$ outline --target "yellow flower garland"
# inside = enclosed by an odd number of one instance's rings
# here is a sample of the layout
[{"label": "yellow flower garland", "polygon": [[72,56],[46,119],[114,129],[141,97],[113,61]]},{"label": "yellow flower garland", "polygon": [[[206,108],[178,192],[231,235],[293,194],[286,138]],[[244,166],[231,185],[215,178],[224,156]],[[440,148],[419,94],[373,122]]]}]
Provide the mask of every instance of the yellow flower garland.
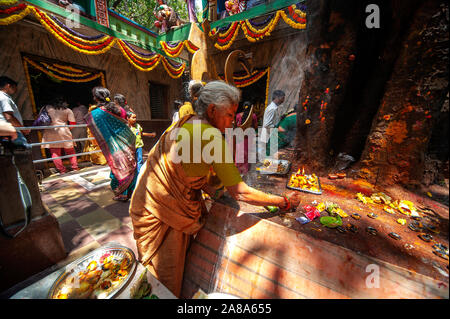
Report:
[{"label": "yellow flower garland", "polygon": [[96,51],[91,51],[83,49],[81,49],[73,45],[65,40],[54,31],[44,20],[39,14],[34,7],[31,7],[33,11],[33,12],[39,21],[45,28],[45,29],[58,39],[60,42],[78,52],[90,55],[95,55],[102,54],[106,52],[113,46],[117,39],[115,38],[105,47],[103,49]]},{"label": "yellow flower garland", "polygon": [[[267,69],[258,76],[251,81],[244,84],[238,85],[235,86],[238,87],[245,87],[250,85],[256,82],[262,78],[267,72],[268,74],[268,69]],[[240,79],[237,77],[233,77],[233,79]],[[259,71],[256,71],[252,73],[254,74],[258,72]],[[246,77],[241,77],[244,78]]]},{"label": "yellow flower garland", "polygon": [[0,0],[0,5],[8,6],[14,4],[18,2],[18,0],[2,0],[1,2]]},{"label": "yellow flower garland", "polygon": [[[193,54],[200,49],[198,48],[194,45],[188,40],[185,40],[184,43],[185,46],[190,53]],[[193,46],[197,48],[197,50],[195,50],[190,46]]]},{"label": "yellow flower garland", "polygon": [[25,76],[27,81],[27,85],[31,102],[32,107],[33,111],[33,114],[36,114],[37,112],[36,104],[35,103],[34,96],[30,80],[30,77],[27,62],[24,58],[23,63],[25,74]]},{"label": "yellow flower garland", "polygon": [[284,11],[281,11],[281,16],[286,24],[287,24],[293,28],[298,29],[305,29],[306,27],[306,23],[302,24],[302,23],[295,22],[294,20],[290,19]]},{"label": "yellow flower garland", "polygon": [[[249,19],[242,21],[242,23],[245,37],[246,37],[248,41],[253,42],[255,42],[265,37],[266,36],[270,36],[271,33],[279,22],[281,11],[277,11],[275,16],[267,26],[260,30],[258,30],[252,26],[248,20]],[[254,38],[248,34],[247,28],[251,30],[253,32],[258,34],[258,36]]]},{"label": "yellow flower garland", "polygon": [[74,68],[70,66],[61,65],[56,63],[54,63],[53,66],[58,68],[63,69],[67,71],[73,71],[71,72],[81,73],[85,71]]},{"label": "yellow flower garland", "polygon": [[90,72],[80,73],[68,73],[64,71],[59,70],[59,69],[52,66],[46,63],[42,62],[42,64],[46,67],[51,70],[67,76],[76,77],[85,77],[91,74]]},{"label": "yellow flower garland", "polygon": [[270,67],[268,67],[267,69],[267,73],[266,90],[266,96],[265,103],[265,107],[266,109],[268,104],[269,90],[270,74]]},{"label": "yellow flower garland", "polygon": [[295,13],[299,15],[300,17],[305,18],[306,18],[306,12],[304,12],[297,8],[295,4],[291,6],[293,7]]},{"label": "yellow flower garland", "polygon": [[[103,43],[109,39],[109,37],[99,39],[95,40],[86,40],[72,34],[66,30],[55,23],[53,23],[54,27],[56,27],[59,31],[63,33],[69,37],[85,45],[94,44],[99,44]],[[46,13],[41,11],[42,14],[46,16],[46,18],[53,22],[53,21]]]},{"label": "yellow flower garland", "polygon": [[238,33],[239,29],[241,25],[239,23],[236,28],[235,32],[230,40],[226,45],[222,46],[216,42],[214,45],[216,48],[222,51],[226,50],[231,46],[235,39]]},{"label": "yellow flower garland", "polygon": [[23,11],[17,14],[11,15],[5,18],[0,19],[0,25],[7,25],[12,24],[22,19],[30,13],[33,7],[27,6]]},{"label": "yellow flower garland", "polygon": [[[161,57],[162,56],[158,55],[155,57],[157,60],[154,65],[148,68],[147,69],[140,66],[133,61],[124,50],[122,46],[120,44],[119,47],[122,53],[130,63],[138,69],[145,72],[153,70],[159,63],[161,59]],[[120,39],[119,41],[121,41]]]},{"label": "yellow flower garland", "polygon": [[161,47],[166,54],[167,55],[170,57],[174,58],[179,56],[181,54],[184,44],[183,40],[179,42],[175,48],[172,48],[168,47],[164,41],[160,41],[160,43]]},{"label": "yellow flower garland", "polygon": [[162,63],[166,71],[169,75],[171,77],[174,79],[176,79],[180,77],[183,73],[186,66],[184,62],[181,67],[178,69],[174,69],[174,72],[182,70],[178,76],[173,75],[171,70],[169,70],[169,62],[163,57],[161,57]]},{"label": "yellow flower garland", "polygon": [[46,74],[56,78],[57,79],[64,81],[74,82],[76,83],[89,82],[98,78],[103,74],[101,73],[93,74],[91,77],[83,79],[70,79],[62,77],[47,70],[46,70],[31,60],[25,57],[24,56],[24,60],[35,68]]},{"label": "yellow flower garland", "polygon": [[[151,62],[158,58],[159,54],[156,55],[148,58],[140,56],[135,53],[131,50],[129,50],[130,54],[131,55],[135,58],[141,60],[145,62]],[[128,52],[123,49],[126,45],[122,40],[118,39],[117,41],[119,42],[119,47],[121,48],[123,53],[128,57]]]}]

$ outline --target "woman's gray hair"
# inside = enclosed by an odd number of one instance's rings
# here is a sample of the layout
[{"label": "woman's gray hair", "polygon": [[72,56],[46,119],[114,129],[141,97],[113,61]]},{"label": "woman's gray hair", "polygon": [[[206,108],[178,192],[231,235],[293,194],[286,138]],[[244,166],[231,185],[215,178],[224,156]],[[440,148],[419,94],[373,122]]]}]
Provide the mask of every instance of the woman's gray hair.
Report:
[{"label": "woman's gray hair", "polygon": [[238,104],[240,100],[241,94],[240,90],[233,86],[226,83],[222,81],[213,81],[208,83],[201,89],[197,100],[194,107],[195,111],[200,118],[204,118],[207,109],[210,104],[216,105],[219,109],[228,107],[235,104]]}]

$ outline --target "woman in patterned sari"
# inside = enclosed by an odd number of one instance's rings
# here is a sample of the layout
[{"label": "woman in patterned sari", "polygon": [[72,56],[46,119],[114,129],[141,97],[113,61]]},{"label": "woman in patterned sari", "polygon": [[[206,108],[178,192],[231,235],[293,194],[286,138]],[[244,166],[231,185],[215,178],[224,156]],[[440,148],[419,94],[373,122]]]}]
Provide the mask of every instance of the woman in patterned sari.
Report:
[{"label": "woman in patterned sari", "polygon": [[111,170],[110,176],[111,180],[111,187],[115,195],[113,199],[120,201],[126,201],[130,198],[135,186],[137,177],[136,169],[135,146],[135,136],[127,124],[127,112],[121,107],[110,101],[110,91],[102,87],[95,87],[92,91],[95,105],[86,117],[88,127],[95,138]]}]

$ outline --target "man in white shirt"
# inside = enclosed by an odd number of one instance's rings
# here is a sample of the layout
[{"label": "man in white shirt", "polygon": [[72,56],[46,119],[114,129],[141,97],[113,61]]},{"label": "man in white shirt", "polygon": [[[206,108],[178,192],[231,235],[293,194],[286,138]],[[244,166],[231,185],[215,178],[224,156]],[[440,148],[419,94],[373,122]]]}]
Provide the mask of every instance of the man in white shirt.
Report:
[{"label": "man in white shirt", "polygon": [[[0,76],[0,120],[4,120],[8,122],[15,127],[23,127],[23,120],[17,106],[10,96],[13,95],[17,92],[17,82],[5,76]],[[29,134],[30,130],[22,131],[25,134]]]},{"label": "man in white shirt", "polygon": [[285,98],[285,93],[280,90],[275,90],[272,95],[272,101],[267,107],[264,114],[261,135],[258,147],[260,151],[260,155],[263,160],[266,156],[265,152],[266,148],[266,143],[268,142],[270,135],[270,129],[275,127],[278,123],[279,118],[278,111],[278,107],[284,102]]}]

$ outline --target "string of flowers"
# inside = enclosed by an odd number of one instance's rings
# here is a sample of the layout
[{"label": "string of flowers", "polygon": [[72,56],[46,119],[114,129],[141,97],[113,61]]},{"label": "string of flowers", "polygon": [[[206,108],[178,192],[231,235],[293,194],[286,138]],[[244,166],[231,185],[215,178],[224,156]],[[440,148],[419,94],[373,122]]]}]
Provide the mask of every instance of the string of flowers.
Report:
[{"label": "string of flowers", "polygon": [[[35,12],[38,16],[38,19],[40,19],[41,23],[43,22],[62,37],[72,44],[84,49],[90,50],[91,49],[98,49],[102,47],[106,44],[110,42],[110,41],[115,38],[111,36],[107,37],[105,35],[104,39],[96,40],[85,40],[73,35],[69,32],[62,28],[57,25],[46,13],[42,12],[36,8],[34,8]],[[98,45],[90,47],[93,44],[98,44]]]},{"label": "string of flowers", "polygon": [[175,43],[166,42],[164,41],[160,41],[160,43],[161,47],[166,54],[167,55],[170,57],[178,57],[181,53],[183,49],[184,45],[184,43],[183,41],[179,41]]},{"label": "string of flowers", "polygon": [[169,76],[175,79],[180,77],[183,73],[185,69],[186,65],[187,64],[183,63],[178,65],[172,65],[170,61],[164,57],[161,57],[161,60],[164,67]]},{"label": "string of flowers", "polygon": [[52,65],[60,69],[62,69],[67,71],[71,71],[77,73],[82,73],[85,71],[77,69],[70,66],[62,65],[55,63]]},{"label": "string of flowers", "polygon": [[125,51],[126,56],[130,57],[135,63],[137,63],[142,66],[151,66],[159,59],[159,55],[155,53],[152,56],[148,57],[144,57],[130,49],[130,47],[121,40],[118,40],[119,45],[123,50],[124,53]]},{"label": "string of flowers", "polygon": [[251,42],[255,42],[267,36],[269,36],[276,26],[281,18],[285,21],[284,22],[293,28],[298,29],[306,29],[306,14],[303,10],[306,8],[304,4],[300,10],[295,4],[287,7],[289,15],[284,10],[279,10],[268,16],[263,22],[256,22],[255,19],[247,19],[233,22],[224,27],[212,29],[209,33],[211,37],[217,33],[218,33],[217,43],[215,43],[215,47],[220,50],[227,50],[232,44],[236,38],[240,26],[241,27],[247,40]]},{"label": "string of flowers", "polygon": [[267,68],[267,72],[266,89],[266,94],[265,103],[265,107],[267,107],[269,98],[269,91],[270,75],[270,67]]},{"label": "string of flowers", "polygon": [[266,26],[259,30],[252,26],[250,22],[247,20],[242,21],[242,28],[244,32],[245,37],[251,42],[255,42],[267,36],[269,36],[278,23],[280,18],[280,12],[284,12],[282,11],[277,11],[275,15]]},{"label": "string of flowers", "polygon": [[4,5],[6,6],[14,4],[18,2],[18,0],[1,0],[0,3],[0,5]]},{"label": "string of flowers", "polygon": [[195,46],[193,43],[188,40],[185,40],[184,42],[185,46],[191,54],[193,54],[200,49],[198,48],[200,47]]},{"label": "string of flowers", "polygon": [[62,70],[61,70],[53,65],[50,65],[44,62],[42,62],[40,63],[48,69],[66,76],[77,78],[83,78],[92,74],[91,72],[77,73],[69,73]]},{"label": "string of flowers", "polygon": [[[50,71],[45,67],[49,65],[45,63],[40,62],[44,65],[41,65],[38,63],[24,56],[23,60],[27,63],[34,67],[36,69],[50,76],[63,81],[76,82],[76,83],[89,82],[98,78],[102,76],[102,72],[96,73],[86,73],[86,76],[83,78],[73,78],[73,75],[69,74],[68,76],[61,76],[67,74],[61,74],[63,73],[57,71],[53,72]],[[56,74],[55,72],[62,73],[60,74]]]},{"label": "string of flowers", "polygon": [[[37,110],[36,106],[33,92],[29,73],[27,61],[23,60],[23,63],[26,80],[31,103],[33,110],[33,116],[35,117],[37,114]],[[41,138],[40,135],[39,138]],[[39,131],[38,132],[39,134]]]},{"label": "string of flowers", "polygon": [[17,14],[11,15],[5,18],[1,18],[0,21],[0,25],[9,25],[19,21],[29,14],[31,11],[31,7],[27,6],[23,9],[23,11]]},{"label": "string of flowers", "polygon": [[283,11],[281,11],[281,15],[285,23],[292,27],[292,28],[299,29],[305,29],[306,27],[306,18],[305,20],[306,15],[307,14],[297,9],[295,5],[287,7],[289,12],[290,16],[289,18],[286,13]]},{"label": "string of flowers", "polygon": [[118,42],[120,50],[129,62],[138,69],[142,71],[150,71],[152,70],[159,64],[161,56],[156,54],[151,63],[147,63],[139,62],[133,55],[132,51],[128,50],[126,46],[121,39]]},{"label": "string of flowers", "polygon": [[240,22],[236,22],[231,25],[231,26],[227,32],[223,34],[219,33],[219,35],[215,44],[215,47],[220,50],[226,50],[231,46],[235,39],[238,33],[239,29],[241,25]]},{"label": "string of flowers", "polygon": [[5,14],[9,15],[17,11],[25,9],[27,6],[27,5],[23,3],[16,6],[5,9],[0,9],[0,14]]},{"label": "string of flowers", "polygon": [[154,52],[146,53],[136,50],[138,49],[133,48],[133,46],[126,41],[124,40],[120,40],[122,43],[126,45],[128,49],[129,49],[135,53],[139,56],[144,57],[152,57],[156,55],[157,53]]},{"label": "string of flowers", "polygon": [[104,38],[107,37],[105,34],[101,34],[93,36],[87,36],[80,33],[68,27],[55,16],[52,15],[51,18],[54,22],[58,24],[61,28],[68,32],[71,36],[80,38],[81,39],[89,41],[99,41],[97,42],[91,42],[93,43],[97,43],[103,41]]},{"label": "string of flowers", "polygon": [[200,49],[188,40],[183,40],[185,41],[181,41],[174,43],[167,42],[163,41],[160,41],[161,48],[162,48],[166,55],[173,58],[178,57],[181,53],[184,47],[192,54],[193,54]]},{"label": "string of flowers", "polygon": [[65,45],[77,51],[82,53],[91,55],[102,54],[106,52],[113,46],[117,39],[113,37],[108,37],[104,42],[100,44],[95,46],[91,46],[78,43],[72,40],[66,36],[61,32],[61,28],[58,29],[55,25],[50,22],[47,15],[36,8],[32,7],[33,12],[43,26],[61,42]]},{"label": "string of flowers", "polygon": [[[139,70],[144,71],[149,71],[154,69],[163,57],[164,61],[164,67],[171,77],[176,78],[181,76],[186,66],[185,64],[173,65],[171,61],[154,52],[148,53],[140,52],[134,48],[127,42],[104,34],[93,36],[87,36],[77,32],[68,27],[57,18],[49,15],[33,6],[23,3],[13,7],[5,9],[0,9],[0,14],[6,14],[10,16],[0,19],[0,25],[9,25],[19,21],[32,12],[44,28],[60,42],[78,52],[90,55],[102,54],[106,52],[116,43],[118,43],[119,48],[128,61]],[[64,77],[70,75],[72,81],[90,81],[101,76],[103,84],[105,82],[103,73],[87,78],[82,79],[84,72],[67,66],[63,66],[63,70],[59,69],[60,65],[53,64],[52,66],[38,66],[56,78],[67,81],[69,79]],[[185,46],[192,54],[199,49],[189,41],[185,39],[181,44]],[[0,5],[11,5],[18,1],[0,1]],[[68,73],[64,71],[70,71],[76,73]],[[21,10],[21,13],[13,14]]]}]

